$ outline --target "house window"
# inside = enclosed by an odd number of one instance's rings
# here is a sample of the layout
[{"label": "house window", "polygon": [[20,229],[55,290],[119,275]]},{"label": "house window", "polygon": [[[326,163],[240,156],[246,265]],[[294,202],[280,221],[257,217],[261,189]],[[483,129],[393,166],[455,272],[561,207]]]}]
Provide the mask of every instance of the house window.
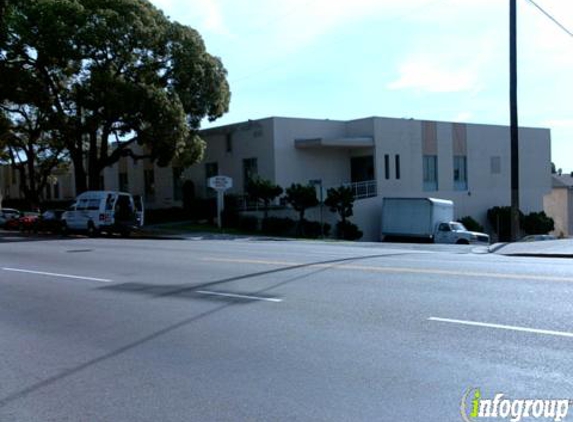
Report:
[{"label": "house window", "polygon": [[395,155],[395,171],[396,179],[400,180],[400,157],[399,155]]},{"label": "house window", "polygon": [[499,156],[492,156],[491,159],[490,164],[490,168],[491,174],[500,174],[501,172],[501,157]]},{"label": "house window", "polygon": [[205,163],[205,173],[206,181],[210,178],[218,175],[219,174],[218,167],[218,163],[216,162]]},{"label": "house window", "polygon": [[247,188],[250,180],[251,180],[258,175],[258,167],[257,158],[243,159],[243,184],[245,191]]},{"label": "house window", "polygon": [[122,192],[129,192],[129,188],[128,173],[126,172],[120,172],[119,175],[119,190]]},{"label": "house window", "polygon": [[437,155],[423,155],[423,187],[425,191],[434,191],[438,190],[437,167]]},{"label": "house window", "polygon": [[172,168],[173,180],[173,196],[174,200],[178,201],[182,200],[183,196],[183,182],[181,177],[183,172],[183,168],[179,167],[174,167]]},{"label": "house window", "polygon": [[60,199],[60,185],[58,181],[56,181],[53,186],[54,194],[54,199]]},{"label": "house window", "polygon": [[148,170],[144,170],[144,190],[147,202],[155,202],[155,183],[154,170],[150,169],[146,169]]},{"label": "house window", "polygon": [[390,179],[390,157],[387,153],[384,157],[385,169],[385,178],[386,180]]},{"label": "house window", "polygon": [[467,156],[454,156],[453,170],[454,182],[454,189],[464,191],[468,189],[467,176]]},{"label": "house window", "polygon": [[226,146],[226,152],[231,154],[233,145],[232,144],[232,133],[227,133],[225,138]]}]

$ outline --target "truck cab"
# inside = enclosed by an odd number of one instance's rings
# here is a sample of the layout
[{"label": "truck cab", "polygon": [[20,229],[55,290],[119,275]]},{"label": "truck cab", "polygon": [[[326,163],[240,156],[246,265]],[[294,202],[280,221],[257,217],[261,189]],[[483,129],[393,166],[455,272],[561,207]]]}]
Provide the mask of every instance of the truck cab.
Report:
[{"label": "truck cab", "polygon": [[488,235],[483,233],[469,231],[462,223],[451,221],[453,222],[441,223],[438,224],[434,235],[434,243],[465,244],[489,244],[490,240]]}]

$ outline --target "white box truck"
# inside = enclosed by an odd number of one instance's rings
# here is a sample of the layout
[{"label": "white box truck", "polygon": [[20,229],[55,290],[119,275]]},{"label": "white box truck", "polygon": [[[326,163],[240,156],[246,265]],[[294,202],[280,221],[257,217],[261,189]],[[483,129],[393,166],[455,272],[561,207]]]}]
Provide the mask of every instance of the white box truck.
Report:
[{"label": "white box truck", "polygon": [[382,240],[389,241],[407,240],[440,243],[467,244],[489,244],[489,235],[482,233],[469,231],[460,223],[454,221],[454,206],[453,201],[434,198],[383,198],[381,228]]}]

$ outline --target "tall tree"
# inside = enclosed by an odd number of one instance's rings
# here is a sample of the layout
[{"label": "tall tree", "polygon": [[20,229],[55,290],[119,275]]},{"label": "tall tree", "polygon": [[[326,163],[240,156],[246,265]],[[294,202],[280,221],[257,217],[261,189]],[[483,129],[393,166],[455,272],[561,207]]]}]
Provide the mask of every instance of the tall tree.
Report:
[{"label": "tall tree", "polygon": [[25,95],[24,104],[35,104],[62,135],[73,163],[77,190],[98,189],[101,171],[118,161],[123,155],[137,159],[148,158],[163,166],[176,157],[188,165],[202,156],[204,144],[197,134],[202,119],[215,120],[228,110],[230,95],[225,70],[220,60],[207,53],[201,36],[193,29],[170,21],[147,0],[30,0],[14,3],[6,19],[6,37],[0,46],[0,79],[10,83],[0,85],[0,98],[18,104],[22,99],[22,90],[36,95]]},{"label": "tall tree", "polygon": [[[54,131],[47,131],[46,119],[39,110],[28,107],[23,107],[11,109],[4,105],[0,109],[0,161],[9,164],[18,172],[20,181],[19,188],[30,207],[35,208],[40,204],[42,193],[51,181],[53,171],[58,168],[66,167],[67,162],[63,144]],[[6,117],[8,114],[11,118]]]}]

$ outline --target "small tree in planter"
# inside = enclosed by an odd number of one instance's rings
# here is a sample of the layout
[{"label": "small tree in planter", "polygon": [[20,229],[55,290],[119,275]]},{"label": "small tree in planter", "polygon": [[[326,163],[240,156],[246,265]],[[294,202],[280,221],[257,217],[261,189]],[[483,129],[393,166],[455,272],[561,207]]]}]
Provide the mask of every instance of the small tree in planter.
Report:
[{"label": "small tree in planter", "polygon": [[283,188],[275,184],[269,180],[258,177],[255,177],[250,180],[247,186],[246,193],[248,197],[257,202],[262,202],[264,207],[264,218],[268,218],[268,209],[271,202],[283,193]]},{"label": "small tree in planter", "polygon": [[319,204],[314,186],[297,184],[293,184],[288,188],[286,190],[286,200],[299,214],[298,230],[299,234],[303,234],[303,222],[306,209],[314,207]]},{"label": "small tree in planter", "polygon": [[341,186],[337,188],[329,188],[327,192],[327,196],[325,203],[331,211],[339,214],[341,221],[337,225],[337,234],[340,239],[354,240],[360,238],[362,233],[357,226],[346,220],[353,215],[354,194],[350,187]]}]

